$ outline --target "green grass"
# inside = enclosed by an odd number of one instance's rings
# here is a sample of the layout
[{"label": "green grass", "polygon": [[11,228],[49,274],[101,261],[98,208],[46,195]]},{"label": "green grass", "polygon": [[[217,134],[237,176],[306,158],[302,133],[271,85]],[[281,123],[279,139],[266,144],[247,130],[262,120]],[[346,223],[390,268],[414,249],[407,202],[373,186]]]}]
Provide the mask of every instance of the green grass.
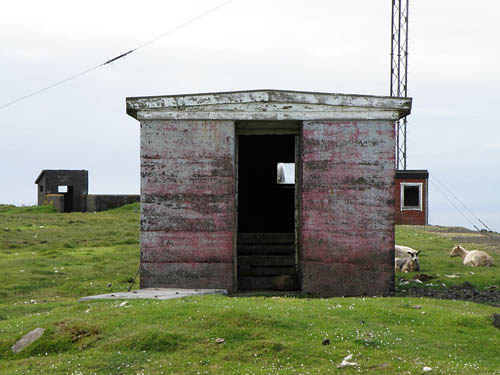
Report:
[{"label": "green grass", "polygon": [[[421,268],[419,272],[404,274],[399,273],[398,277],[409,279],[416,274],[423,273],[430,274],[436,278],[424,284],[424,286],[432,284],[440,287],[443,283],[447,286],[459,285],[468,282],[481,289],[493,286],[500,286],[500,274],[499,270],[500,260],[500,235],[493,233],[484,234],[470,231],[466,231],[461,228],[429,227],[416,226],[398,226],[396,230],[396,242],[422,251],[419,257]],[[463,266],[461,258],[457,257],[450,258],[449,254],[453,247],[459,243],[469,250],[475,249],[487,251],[495,260],[495,267],[469,267]]]},{"label": "green grass", "polygon": [[[491,324],[491,314],[500,312],[498,308],[467,302],[402,297],[386,298],[336,298],[322,299],[287,297],[245,297],[203,296],[164,301],[146,300],[131,300],[123,307],[120,301],[76,302],[80,296],[126,290],[137,269],[139,261],[138,229],[139,225],[138,204],[133,204],[119,209],[96,213],[58,214],[43,210],[0,206],[0,338],[0,374],[291,374],[422,374],[423,365],[433,367],[431,374],[500,374],[500,332]],[[474,269],[474,276],[455,259],[447,255],[454,242],[453,236],[436,232],[434,227],[397,227],[398,243],[422,249],[421,264],[423,272],[430,274],[459,274],[461,278],[448,280],[457,283],[468,281],[482,288],[492,285],[491,275],[498,274],[498,266],[490,269]],[[16,355],[9,348],[23,335],[37,326],[47,329],[41,339]],[[337,369],[337,365],[350,352],[361,367]],[[484,245],[498,263],[498,253]],[[331,345],[321,345],[324,338],[329,338]],[[217,344],[216,338],[223,338],[225,343]],[[409,279],[413,274],[398,274]]]}]

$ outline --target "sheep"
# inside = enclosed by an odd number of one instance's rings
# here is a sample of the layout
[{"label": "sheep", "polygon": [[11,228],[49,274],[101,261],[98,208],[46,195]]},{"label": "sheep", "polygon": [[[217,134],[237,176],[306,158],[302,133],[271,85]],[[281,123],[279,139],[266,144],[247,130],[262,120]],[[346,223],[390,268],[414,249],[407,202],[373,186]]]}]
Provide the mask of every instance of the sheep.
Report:
[{"label": "sheep", "polygon": [[475,267],[480,266],[493,266],[493,258],[484,251],[474,250],[468,251],[460,245],[456,245],[450,253],[450,257],[460,256],[463,260],[463,264],[467,266],[471,266]]},{"label": "sheep", "polygon": [[420,271],[420,267],[419,260],[418,256],[421,251],[418,251],[406,246],[396,245],[395,246],[395,258],[409,258],[413,259],[415,263],[414,267],[415,267],[414,271]]},{"label": "sheep", "polygon": [[405,273],[417,271],[418,264],[418,260],[414,258],[409,257],[405,257],[401,258],[397,257],[395,259],[395,271],[398,272],[403,272]]}]

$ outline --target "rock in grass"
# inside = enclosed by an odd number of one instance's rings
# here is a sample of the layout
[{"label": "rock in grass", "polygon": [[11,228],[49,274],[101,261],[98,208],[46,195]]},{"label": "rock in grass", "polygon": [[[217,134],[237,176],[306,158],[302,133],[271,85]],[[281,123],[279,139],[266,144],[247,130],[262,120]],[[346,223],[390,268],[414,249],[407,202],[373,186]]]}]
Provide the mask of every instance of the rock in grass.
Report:
[{"label": "rock in grass", "polygon": [[14,353],[18,353],[19,352],[32,343],[37,340],[42,336],[46,329],[42,328],[36,328],[25,335],[12,346],[11,348]]},{"label": "rock in grass", "polygon": [[342,362],[336,367],[340,369],[341,368],[352,366],[358,367],[359,365],[358,363],[354,362],[350,362],[353,356],[354,355],[350,354],[349,355],[345,357],[342,361]]},{"label": "rock in grass", "polygon": [[430,280],[436,277],[434,277],[434,276],[422,273],[420,274],[414,275],[413,278],[414,280],[418,279],[422,281],[423,282]]},{"label": "rock in grass", "polygon": [[496,314],[496,313],[492,315],[493,323],[493,324],[495,327],[500,329],[500,314]]}]

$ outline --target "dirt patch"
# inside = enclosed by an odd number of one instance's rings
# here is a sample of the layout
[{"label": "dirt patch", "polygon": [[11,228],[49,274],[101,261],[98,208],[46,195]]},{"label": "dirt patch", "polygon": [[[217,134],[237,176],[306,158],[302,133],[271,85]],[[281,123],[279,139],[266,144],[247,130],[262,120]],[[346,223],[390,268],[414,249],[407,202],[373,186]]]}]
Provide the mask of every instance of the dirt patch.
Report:
[{"label": "dirt patch", "polygon": [[81,338],[97,335],[100,333],[96,328],[83,327],[79,327],[64,321],[56,323],[58,330],[59,331],[66,335],[68,335],[73,343],[78,342]]},{"label": "dirt patch", "polygon": [[421,297],[427,297],[439,299],[461,300],[485,304],[500,307],[500,289],[497,287],[492,287],[488,290],[480,290],[475,288],[472,284],[465,282],[463,284],[446,288],[437,288],[412,286],[407,290],[398,293],[398,296]]}]

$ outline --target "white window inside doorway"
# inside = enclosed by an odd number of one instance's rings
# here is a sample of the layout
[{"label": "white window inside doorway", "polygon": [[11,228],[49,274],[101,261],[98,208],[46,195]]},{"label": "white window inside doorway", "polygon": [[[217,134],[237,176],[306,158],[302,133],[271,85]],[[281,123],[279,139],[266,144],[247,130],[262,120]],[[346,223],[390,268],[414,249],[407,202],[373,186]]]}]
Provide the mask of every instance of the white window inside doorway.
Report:
[{"label": "white window inside doorway", "polygon": [[291,185],[295,184],[295,163],[278,163],[277,166],[277,184],[284,185]]}]

